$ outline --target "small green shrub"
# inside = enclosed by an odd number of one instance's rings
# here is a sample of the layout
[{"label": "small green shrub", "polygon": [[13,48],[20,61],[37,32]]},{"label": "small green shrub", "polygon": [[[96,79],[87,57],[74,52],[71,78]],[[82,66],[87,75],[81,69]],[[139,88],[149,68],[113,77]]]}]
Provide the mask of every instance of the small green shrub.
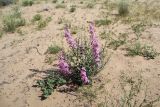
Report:
[{"label": "small green shrub", "polygon": [[120,0],[118,8],[119,15],[124,16],[128,14],[129,12],[128,8],[128,4],[127,0]]},{"label": "small green shrub", "polygon": [[126,44],[127,34],[125,33],[120,33],[120,37],[119,35],[118,39],[114,40],[116,39],[112,39],[110,43],[109,43],[107,47],[111,48],[115,50],[117,50],[117,48],[125,44]]},{"label": "small green shrub", "polygon": [[40,86],[42,93],[43,93],[41,97],[43,101],[45,99],[50,95],[51,95],[54,90],[57,86],[62,85],[66,83],[66,80],[62,78],[59,74],[55,74],[55,72],[54,72],[42,80],[38,80],[37,83],[39,88]]},{"label": "small green shrub", "polygon": [[53,19],[50,17],[48,17],[44,20],[42,19],[38,21],[37,25],[37,29],[40,30],[47,26],[47,24]]},{"label": "small green shrub", "polygon": [[83,4],[85,2],[81,1],[80,0],[80,4]]},{"label": "small green shrub", "polygon": [[107,33],[104,31],[100,33],[100,38],[102,39],[106,39],[107,37]]},{"label": "small green shrub", "polygon": [[86,7],[91,9],[92,7],[93,9],[95,5],[96,4],[91,2],[87,4]]},{"label": "small green shrub", "polygon": [[13,3],[15,1],[13,0],[0,0],[0,6],[5,6]]},{"label": "small green shrub", "polygon": [[120,46],[125,44],[127,42],[124,40],[112,40],[108,45],[108,47],[113,49],[116,50],[117,50],[118,46],[119,48]]},{"label": "small green shrub", "polygon": [[57,0],[53,0],[52,3],[57,3]]},{"label": "small green shrub", "polygon": [[47,53],[52,54],[56,54],[60,51],[62,50],[59,46],[55,45],[51,45],[53,46],[48,47]]},{"label": "small green shrub", "polygon": [[16,29],[17,28],[21,26],[24,26],[26,21],[25,20],[25,19],[21,17],[21,13],[16,7],[13,12],[12,12],[6,16],[4,17],[3,22],[4,25],[3,28],[6,32],[14,32]]},{"label": "small green shrub", "polygon": [[22,17],[21,16],[21,10],[20,12],[19,7],[14,7],[13,9],[13,13],[11,10],[11,15],[16,18]]},{"label": "small green shrub", "polygon": [[60,24],[62,24],[64,22],[64,18],[59,18],[57,23]]},{"label": "small green shrub", "polygon": [[157,53],[155,49],[154,50],[152,46],[144,46],[142,50],[142,53],[143,57],[147,58],[148,59],[153,59],[158,55],[160,54],[158,53]]},{"label": "small green shrub", "polygon": [[76,8],[76,6],[72,5],[74,6],[71,6],[69,11],[71,12],[75,12]]},{"label": "small green shrub", "polygon": [[24,30],[18,29],[15,31],[21,36],[23,36],[27,33],[23,31]]},{"label": "small green shrub", "polygon": [[47,26],[47,22],[43,20],[40,20],[39,22],[38,20],[37,29],[41,30],[43,28]]},{"label": "small green shrub", "polygon": [[0,38],[2,38],[3,34],[2,30],[1,32],[0,30]]},{"label": "small green shrub", "polygon": [[112,22],[110,20],[106,19],[102,19],[98,20],[95,20],[95,23],[97,27],[104,26],[104,25],[108,25]]},{"label": "small green shrub", "polygon": [[22,6],[32,6],[34,4],[33,0],[22,0]]},{"label": "small green shrub", "polygon": [[15,23],[16,27],[23,26],[24,26],[26,22],[25,19],[21,18],[17,18],[16,20],[15,18]]},{"label": "small green shrub", "polygon": [[139,23],[137,24],[133,24],[131,27],[135,34],[136,34],[137,38],[138,40],[139,38],[142,34],[142,33],[145,29],[145,25],[143,23]]},{"label": "small green shrub", "polygon": [[157,53],[155,49],[152,48],[154,47],[145,45],[143,47],[140,43],[136,43],[131,47],[130,47],[126,50],[128,50],[128,55],[132,56],[136,56],[137,55],[145,57],[147,59],[153,59],[160,54],[158,53]]},{"label": "small green shrub", "polygon": [[57,9],[59,8],[63,8],[67,7],[63,4],[57,4],[55,8],[57,8]]},{"label": "small green shrub", "polygon": [[138,55],[141,56],[142,48],[143,48],[139,42],[134,44],[126,50],[128,50],[128,55],[130,56],[134,56]]},{"label": "small green shrub", "polygon": [[42,16],[39,14],[37,14],[33,16],[32,22],[38,21],[42,19]]},{"label": "small green shrub", "polygon": [[5,17],[5,19],[3,21],[4,25],[3,29],[7,32],[14,32],[16,28],[15,19],[9,16]]},{"label": "small green shrub", "polygon": [[47,17],[46,20],[47,24],[48,23],[53,19],[51,17]]}]

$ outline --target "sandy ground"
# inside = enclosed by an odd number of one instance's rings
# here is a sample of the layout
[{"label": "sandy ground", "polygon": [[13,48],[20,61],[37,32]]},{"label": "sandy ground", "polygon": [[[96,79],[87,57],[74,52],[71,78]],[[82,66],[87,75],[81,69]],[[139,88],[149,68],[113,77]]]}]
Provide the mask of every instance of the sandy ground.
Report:
[{"label": "sandy ground", "polygon": [[[112,53],[111,57],[109,61],[105,67],[97,76],[101,81],[94,80],[96,81],[92,86],[95,87],[99,84],[103,85],[103,90],[108,93],[101,92],[103,93],[97,92],[97,98],[93,102],[93,104],[89,104],[88,100],[83,101],[79,101],[76,96],[65,93],[54,92],[47,100],[41,101],[39,97],[41,93],[40,89],[32,86],[36,84],[36,80],[39,79],[46,74],[48,70],[52,69],[52,65],[45,63],[45,53],[47,49],[51,44],[55,43],[59,45],[65,40],[62,39],[63,33],[63,24],[58,24],[59,19],[63,17],[71,22],[72,25],[80,27],[86,27],[85,31],[87,31],[88,21],[97,20],[95,19],[103,18],[103,12],[105,12],[105,9],[101,9],[101,4],[97,4],[93,9],[83,8],[83,4],[81,4],[77,1],[66,4],[68,6],[72,4],[78,5],[74,13],[70,13],[68,8],[62,9],[56,9],[55,4],[47,3],[36,4],[30,7],[25,7],[21,8],[22,12],[22,16],[26,19],[28,24],[20,29],[26,33],[22,36],[17,33],[6,33],[0,40],[0,107],[79,107],[97,107],[97,103],[103,102],[105,97],[109,93],[113,95],[114,97],[118,97],[121,93],[119,83],[120,76],[122,72],[132,77],[133,76],[137,77],[136,75],[140,74],[147,85],[147,99],[152,100],[160,96],[160,56],[158,56],[152,60],[147,60],[140,56],[133,57],[129,57],[125,56],[126,51],[121,48],[114,50],[108,49],[109,53]],[[154,26],[146,29],[142,34],[140,41],[147,44],[152,45],[160,53],[160,26]],[[52,17],[52,21],[48,25],[47,27],[42,30],[38,31],[35,29],[35,25],[29,24],[31,19],[38,11],[42,10],[46,7],[49,8],[49,11],[43,11],[39,13],[44,17],[48,16]],[[96,27],[97,34],[104,30],[113,29],[118,34],[120,33],[131,32],[128,39],[135,38],[135,36],[129,27],[129,25],[118,23],[107,26],[101,27]],[[8,7],[2,9],[2,12],[11,9]],[[153,106],[160,107],[160,101]],[[36,47],[42,55],[38,54],[36,49],[33,47]],[[141,94],[140,98],[144,96]],[[80,35],[81,33],[76,34]],[[82,30],[78,29],[80,31]]]}]

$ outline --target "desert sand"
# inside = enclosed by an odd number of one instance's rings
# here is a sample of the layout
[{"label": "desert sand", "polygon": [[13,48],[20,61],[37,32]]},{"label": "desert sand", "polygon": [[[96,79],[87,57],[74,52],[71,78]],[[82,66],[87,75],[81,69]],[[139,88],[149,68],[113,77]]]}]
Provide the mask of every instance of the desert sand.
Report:
[{"label": "desert sand", "polygon": [[[22,13],[22,17],[26,18],[27,24],[19,29],[24,33],[22,35],[16,32],[14,33],[4,33],[0,41],[0,107],[98,107],[99,104],[104,102],[107,100],[110,105],[109,107],[112,107],[112,102],[114,105],[114,107],[120,107],[115,103],[119,102],[116,99],[120,100],[123,95],[123,91],[120,85],[121,81],[121,77],[123,74],[127,78],[131,78],[137,80],[142,79],[142,89],[136,97],[140,103],[142,101],[146,92],[146,97],[147,101],[151,101],[158,98],[160,95],[160,56],[156,56],[155,59],[146,60],[144,57],[140,56],[130,57],[132,56],[126,56],[127,50],[126,52],[125,48],[128,44],[135,41],[136,36],[132,30],[131,25],[137,21],[129,23],[123,23],[120,18],[117,22],[115,18],[117,13],[118,13],[116,9],[110,11],[105,8],[102,8],[103,0],[95,1],[95,4],[93,8],[85,8],[85,1],[81,5],[80,0],[70,1],[65,0],[66,8],[56,8],[57,4],[49,2],[41,2],[38,4],[34,4],[31,6],[23,7],[19,7]],[[77,28],[77,34],[73,34],[74,38],[81,35],[89,36],[88,31],[89,21],[92,21],[106,17],[106,16],[112,21],[111,24],[103,26],[97,27],[96,25],[96,32],[99,37],[100,42],[105,40],[100,38],[100,33],[104,31],[111,31],[115,33],[114,38],[120,34],[118,33],[128,33],[128,38],[127,36],[128,43],[124,45],[119,47],[115,50],[108,48],[107,50],[110,55],[109,61],[101,72],[95,77],[92,79],[95,81],[91,89],[96,97],[92,98],[91,99],[77,92],[72,92],[72,94],[66,93],[62,93],[55,91],[45,100],[41,101],[40,97],[41,93],[40,88],[33,87],[36,83],[36,81],[46,75],[47,71],[53,69],[54,60],[51,64],[46,63],[45,58],[46,60],[46,51],[50,45],[55,44],[65,47],[64,30],[63,32],[64,23],[68,23]],[[156,25],[146,27],[141,36],[139,40],[141,43],[146,44],[153,46],[156,51],[160,53],[160,26],[158,21],[155,22]],[[36,30],[36,25],[31,22],[33,16],[38,13],[41,14],[44,18],[48,16],[52,18],[52,19],[44,29],[40,30]],[[14,5],[4,7],[0,8],[1,15],[5,15],[9,11],[11,10]],[[75,12],[69,12],[69,7],[72,5],[76,5],[76,9]],[[152,107],[160,107],[160,101],[157,101]],[[60,25],[59,22],[62,18],[64,22],[63,21]],[[44,11],[44,7],[48,9],[48,11]],[[1,25],[3,26],[1,16]],[[126,86],[125,89],[131,89]],[[39,54],[37,51],[38,48]],[[101,89],[98,87],[102,87]],[[99,106],[104,107],[106,106]]]}]

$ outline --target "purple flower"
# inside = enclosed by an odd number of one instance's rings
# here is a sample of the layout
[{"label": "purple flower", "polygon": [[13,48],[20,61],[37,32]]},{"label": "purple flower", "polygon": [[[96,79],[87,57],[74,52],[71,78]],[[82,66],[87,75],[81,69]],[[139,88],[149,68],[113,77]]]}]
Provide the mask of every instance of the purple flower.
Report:
[{"label": "purple flower", "polygon": [[91,43],[93,54],[94,60],[98,67],[100,64],[100,48],[98,40],[94,29],[94,24],[92,23],[91,22],[89,31],[91,35]]},{"label": "purple flower", "polygon": [[84,84],[88,84],[89,82],[89,80],[86,74],[86,69],[83,67],[82,66],[80,73],[81,79]]},{"label": "purple flower", "polygon": [[70,32],[69,32],[68,28],[65,28],[65,36],[67,41],[70,46],[70,47],[75,48],[77,48],[77,44],[73,37],[72,37]]},{"label": "purple flower", "polygon": [[63,53],[61,53],[59,60],[58,66],[60,71],[60,73],[61,73],[66,76],[67,75],[71,74],[69,70],[69,66],[67,62],[65,61]]}]

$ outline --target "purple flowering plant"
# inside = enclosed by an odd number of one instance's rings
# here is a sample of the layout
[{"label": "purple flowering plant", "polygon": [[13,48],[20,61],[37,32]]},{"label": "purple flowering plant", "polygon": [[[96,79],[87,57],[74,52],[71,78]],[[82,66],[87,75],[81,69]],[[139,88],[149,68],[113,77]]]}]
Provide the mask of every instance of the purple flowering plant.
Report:
[{"label": "purple flowering plant", "polygon": [[67,81],[69,81],[79,85],[87,84],[91,84],[92,80],[91,81],[91,76],[96,75],[105,64],[104,61],[104,47],[102,48],[99,41],[95,31],[94,24],[95,23],[90,23],[89,30],[89,34],[90,34],[89,38],[90,38],[89,40],[81,39],[83,38],[74,39],[70,32],[68,28],[66,26],[64,33],[65,31],[65,36],[64,36],[68,44],[70,49],[66,52],[63,51],[59,58],[58,66],[60,74],[64,76],[64,77],[68,79]]},{"label": "purple flowering plant", "polygon": [[[87,36],[83,38],[79,38],[75,39],[71,34],[68,28],[66,27],[64,30],[64,37],[66,40],[69,47],[70,48],[66,51],[62,50],[58,56],[59,56],[58,62],[57,62],[56,66],[58,69],[58,71],[52,73],[54,74],[50,75],[44,79],[37,82],[39,87],[41,87],[43,94],[42,93],[43,98],[47,98],[52,92],[55,88],[57,88],[62,85],[66,84],[66,85],[70,84],[74,84],[76,86],[80,86],[85,85],[92,84],[92,76],[96,75],[104,66],[106,63],[105,61],[104,63],[105,51],[105,46],[102,48],[99,41],[95,31],[94,24],[92,23],[90,23],[89,30],[89,36]],[[85,39],[85,38],[89,38],[90,39]],[[75,89],[70,89],[73,90]]]}]

